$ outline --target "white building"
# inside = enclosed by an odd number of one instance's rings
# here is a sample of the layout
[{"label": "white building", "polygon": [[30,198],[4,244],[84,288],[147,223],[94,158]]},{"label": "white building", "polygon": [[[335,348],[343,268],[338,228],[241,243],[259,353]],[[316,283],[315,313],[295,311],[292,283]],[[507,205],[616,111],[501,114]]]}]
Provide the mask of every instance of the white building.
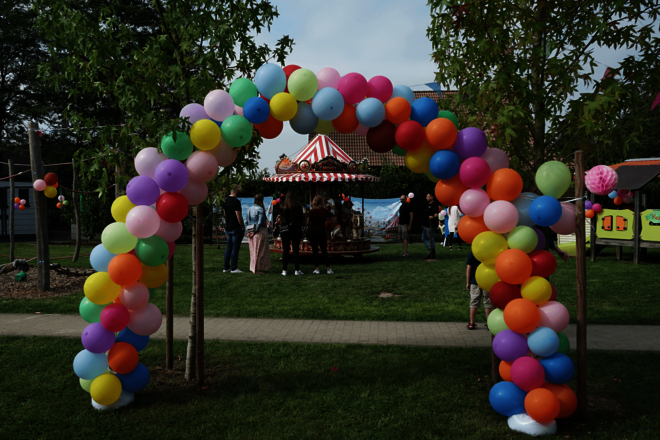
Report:
[{"label": "white building", "polygon": [[[10,194],[10,184],[8,180],[0,180],[0,241],[5,242],[9,240],[9,214],[10,210],[14,210],[14,233],[17,240],[24,241],[34,241],[36,238],[35,225],[35,213],[32,184],[27,182],[15,182],[15,193],[12,197]],[[14,198],[17,197],[26,200],[26,209],[22,211],[14,208]]]}]

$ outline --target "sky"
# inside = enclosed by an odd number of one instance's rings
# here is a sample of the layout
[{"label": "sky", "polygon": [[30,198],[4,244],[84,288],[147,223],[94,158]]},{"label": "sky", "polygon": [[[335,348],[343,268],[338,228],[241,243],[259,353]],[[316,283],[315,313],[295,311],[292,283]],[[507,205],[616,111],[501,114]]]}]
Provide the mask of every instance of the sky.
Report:
[{"label": "sky", "polygon": [[[334,67],[342,75],[352,72],[359,72],[368,79],[377,75],[383,75],[389,78],[394,85],[401,84],[410,86],[415,90],[430,90],[422,84],[434,81],[436,68],[431,60],[432,45],[426,36],[426,30],[430,23],[430,9],[427,5],[427,0],[275,0],[280,16],[274,23],[269,33],[260,34],[256,38],[257,42],[273,44],[283,35],[288,35],[296,42],[285,64],[295,64],[316,72],[325,67]],[[297,134],[285,122],[282,134],[275,139],[265,141],[260,148],[260,168],[267,168],[273,173],[275,162],[281,154],[291,155],[307,144],[307,136]],[[596,48],[593,55],[599,63],[594,76],[600,78],[607,66],[615,66],[628,54],[624,51],[616,51],[605,48]]]}]

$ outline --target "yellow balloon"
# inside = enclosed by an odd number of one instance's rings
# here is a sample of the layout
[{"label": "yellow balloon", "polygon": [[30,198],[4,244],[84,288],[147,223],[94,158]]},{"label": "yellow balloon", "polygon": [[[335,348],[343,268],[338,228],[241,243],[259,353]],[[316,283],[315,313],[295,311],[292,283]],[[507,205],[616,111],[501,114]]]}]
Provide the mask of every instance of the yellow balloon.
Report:
[{"label": "yellow balloon", "polygon": [[88,300],[95,304],[100,305],[110,304],[121,292],[121,287],[113,282],[110,278],[108,272],[97,272],[88,277],[84,285],[84,293]]},{"label": "yellow balloon", "polygon": [[215,122],[209,119],[203,119],[196,122],[192,127],[190,133],[190,138],[194,146],[202,150],[210,150],[217,146],[221,138],[221,130]]},{"label": "yellow balloon", "polygon": [[333,130],[334,132],[334,127],[332,123],[332,121],[327,121],[319,119],[317,126],[314,131],[319,134],[325,135],[330,134]]},{"label": "yellow balloon", "polygon": [[93,400],[100,405],[110,405],[116,402],[120,397],[122,389],[120,380],[114,374],[107,373],[101,375],[94,379],[90,387],[90,393]]},{"label": "yellow balloon", "polygon": [[126,253],[134,249],[138,242],[138,238],[132,235],[128,230],[125,223],[120,222],[116,222],[106,226],[102,234],[102,243],[107,251],[115,254]]},{"label": "yellow balloon", "polygon": [[276,119],[280,121],[290,121],[296,114],[298,106],[295,98],[290,93],[281,92],[272,97],[270,104],[270,114]]},{"label": "yellow balloon", "polygon": [[53,198],[57,196],[57,190],[55,187],[51,186],[47,186],[44,191],[45,196],[49,198]]},{"label": "yellow balloon", "polygon": [[154,267],[147,266],[142,263],[142,275],[138,281],[145,285],[146,287],[151,288],[156,288],[162,286],[167,280],[168,273],[167,272],[167,268],[165,264]]},{"label": "yellow balloon", "polygon": [[523,283],[521,287],[521,294],[523,298],[531,301],[540,306],[548,302],[552,295],[552,288],[549,282],[545,278],[537,276],[532,276]]},{"label": "yellow balloon", "polygon": [[431,172],[430,170],[427,170],[425,173],[431,182],[437,183],[440,179],[436,178]]},{"label": "yellow balloon", "polygon": [[487,264],[494,265],[499,254],[508,249],[507,241],[502,235],[491,231],[486,231],[477,235],[474,239],[472,245],[472,251],[475,257],[481,262]]},{"label": "yellow balloon", "polygon": [[477,268],[475,276],[477,283],[479,287],[486,291],[490,291],[493,285],[501,280],[497,275],[494,265],[480,264]]},{"label": "yellow balloon", "polygon": [[407,167],[412,171],[416,173],[424,173],[429,170],[429,162],[432,156],[435,151],[431,149],[425,141],[424,144],[419,148],[413,151],[408,151],[405,156],[404,161]]},{"label": "yellow balloon", "polygon": [[113,218],[118,222],[125,223],[126,221],[126,217],[129,211],[136,206],[131,202],[126,195],[116,198],[111,207],[111,213]]}]

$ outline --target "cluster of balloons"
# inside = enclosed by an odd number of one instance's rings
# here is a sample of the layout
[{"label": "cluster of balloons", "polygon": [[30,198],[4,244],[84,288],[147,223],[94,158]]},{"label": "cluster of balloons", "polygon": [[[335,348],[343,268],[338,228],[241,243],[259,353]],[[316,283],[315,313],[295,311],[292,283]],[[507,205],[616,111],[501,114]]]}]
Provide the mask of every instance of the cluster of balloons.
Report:
[{"label": "cluster of balloons", "polygon": [[594,217],[594,216],[602,211],[602,205],[598,203],[594,203],[590,201],[586,201],[585,204],[585,217],[590,219]]},{"label": "cluster of balloons", "polygon": [[45,196],[49,198],[53,198],[57,196],[58,180],[58,176],[53,172],[45,174],[44,179],[38,179],[33,182],[33,188],[38,191],[43,191]]},{"label": "cluster of balloons", "polygon": [[283,202],[284,200],[284,194],[280,193],[279,197],[277,194],[275,194],[273,195],[273,199],[271,203],[274,207],[275,206]]},{"label": "cluster of balloons", "polygon": [[68,200],[66,200],[65,196],[61,195],[57,197],[59,198],[58,199],[57,208],[60,209],[64,206],[68,206],[69,203]]},{"label": "cluster of balloons", "polygon": [[21,210],[25,210],[26,201],[25,199],[21,199],[17,197],[14,200],[14,209]]},{"label": "cluster of balloons", "polygon": [[632,203],[633,199],[633,194],[631,191],[624,189],[620,189],[618,190],[614,190],[608,194],[608,197],[614,201],[615,205],[620,205],[624,203],[628,204]]}]

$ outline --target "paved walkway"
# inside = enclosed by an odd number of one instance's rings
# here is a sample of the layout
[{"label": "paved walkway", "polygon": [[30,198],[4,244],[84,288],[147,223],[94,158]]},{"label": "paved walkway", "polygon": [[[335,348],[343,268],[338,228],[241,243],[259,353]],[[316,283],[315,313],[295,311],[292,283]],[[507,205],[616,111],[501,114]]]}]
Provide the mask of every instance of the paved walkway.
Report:
[{"label": "paved walkway", "polygon": [[[469,347],[488,347],[491,342],[490,334],[482,324],[474,331],[467,330],[464,323],[442,322],[400,322],[304,320],[229,318],[205,318],[205,337],[210,340],[243,341],[368,344],[411,345]],[[78,315],[34,314],[0,314],[0,335],[79,337],[87,323]],[[660,351],[660,326],[604,325],[589,325],[588,330],[588,348],[598,350],[623,350]],[[174,339],[188,339],[188,317],[174,317]],[[565,332],[574,348],[575,342],[576,325],[569,325]],[[165,327],[164,322],[159,331],[152,336],[157,339],[165,339]]]}]

